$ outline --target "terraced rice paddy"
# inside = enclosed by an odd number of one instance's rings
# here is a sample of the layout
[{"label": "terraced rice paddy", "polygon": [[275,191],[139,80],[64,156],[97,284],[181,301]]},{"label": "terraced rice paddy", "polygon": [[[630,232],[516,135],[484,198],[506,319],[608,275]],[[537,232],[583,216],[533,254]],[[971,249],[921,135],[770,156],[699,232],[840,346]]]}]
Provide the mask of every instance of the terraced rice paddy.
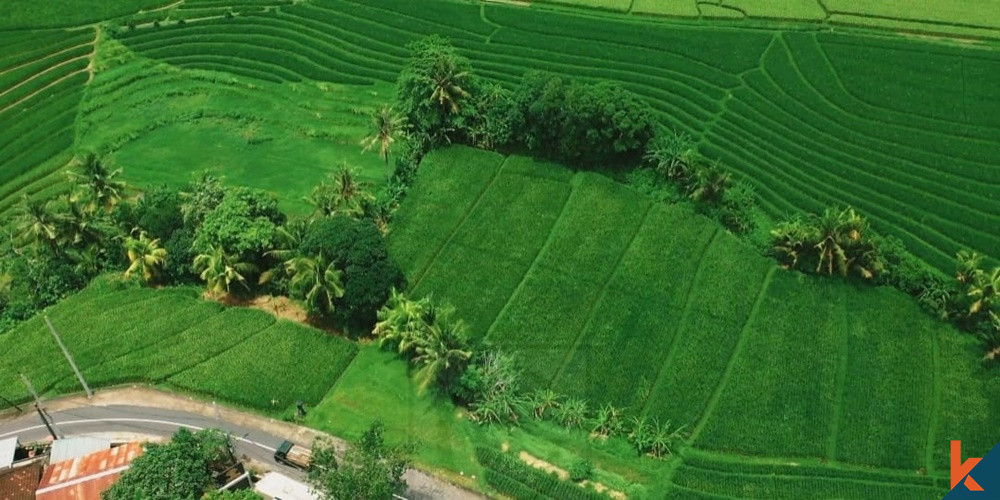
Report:
[{"label": "terraced rice paddy", "polygon": [[[113,290],[99,283],[53,307],[48,314],[91,387],[140,382],[180,388],[267,412],[280,413],[301,400],[312,406],[320,401],[354,357],[357,345],[314,329],[281,320],[256,309],[225,308],[218,304],[201,300],[197,289],[154,290],[150,289]],[[83,390],[40,316],[0,336],[4,362],[0,367],[0,393],[9,399],[26,401],[29,397],[17,374],[25,373],[40,393],[52,395]]]},{"label": "terraced rice paddy", "polygon": [[[527,384],[627,408],[632,412],[688,426],[692,445],[711,462],[738,456],[756,457],[722,469],[686,463],[674,478],[679,492],[694,490],[723,495],[782,497],[816,486],[817,496],[855,496],[869,480],[895,499],[940,495],[947,468],[947,439],[963,439],[984,452],[996,444],[979,429],[997,425],[1000,384],[977,367],[972,340],[921,312],[909,296],[887,288],[861,288],[809,278],[776,268],[772,262],[688,208],[657,204],[628,188],[592,173],[575,173],[555,165],[462,148],[433,152],[424,162],[419,179],[401,209],[390,238],[391,250],[405,269],[414,295],[430,294],[457,307],[473,335],[518,354]],[[815,465],[806,472],[780,472],[781,478],[756,470],[769,460]],[[951,401],[968,397],[975,417],[952,410]],[[960,378],[971,382],[960,388],[945,381]]]},{"label": "terraced rice paddy", "polygon": [[447,36],[470,57],[481,75],[512,86],[526,70],[544,69],[576,78],[618,80],[647,99],[657,109],[665,126],[690,132],[700,139],[703,150],[755,185],[763,205],[774,217],[805,210],[815,211],[831,203],[851,204],[870,216],[879,231],[900,237],[914,253],[937,268],[950,271],[955,251],[968,247],[994,257],[998,254],[1000,236],[989,228],[1000,226],[999,121],[987,97],[1000,70],[1000,57],[993,50],[859,35],[741,29],[704,25],[651,23],[631,18],[598,18],[501,5],[424,2],[324,0],[304,5],[283,5],[264,12],[250,11],[231,19],[221,17],[167,27],[128,30],[123,43],[138,54],[184,67],[221,70],[273,81],[321,80],[348,85],[370,85],[393,80],[406,57],[405,43],[432,32]]}]

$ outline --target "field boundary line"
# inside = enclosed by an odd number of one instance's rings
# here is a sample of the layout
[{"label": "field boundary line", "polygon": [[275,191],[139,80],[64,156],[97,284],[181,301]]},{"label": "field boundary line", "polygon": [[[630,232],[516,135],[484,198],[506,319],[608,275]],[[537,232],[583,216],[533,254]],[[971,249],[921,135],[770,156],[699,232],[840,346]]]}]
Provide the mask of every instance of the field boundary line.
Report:
[{"label": "field boundary line", "polygon": [[688,442],[692,444],[697,440],[713,413],[717,405],[741,354],[748,340],[749,335],[748,330],[761,306],[772,279],[777,270],[777,266],[772,266],[767,273],[760,287],[757,297],[745,322],[741,329],[739,338],[720,380],[705,409],[704,413],[693,430]]},{"label": "field boundary line", "polygon": [[433,267],[439,257],[454,239],[472,213],[479,205],[486,193],[492,188],[510,157],[503,157],[503,159],[490,179],[481,190],[475,199],[465,211],[456,225],[434,253],[429,261],[421,271],[419,277],[408,287],[411,291],[416,289]]},{"label": "field boundary line", "polygon": [[706,254],[720,234],[720,228],[716,225],[712,225],[713,232],[701,249],[697,266],[694,275],[688,284],[685,294],[685,302],[683,310],[675,328],[666,356],[660,365],[648,395],[639,413],[641,417],[647,415],[650,403],[657,392],[657,388],[661,385],[668,367],[675,356],[679,338],[681,334],[686,320],[690,313],[692,298],[692,292],[703,271]]},{"label": "field boundary line", "polygon": [[928,429],[927,438],[925,446],[925,465],[928,476],[933,476],[936,469],[934,454],[938,428],[940,425],[940,414],[942,405],[943,389],[943,384],[941,372],[940,337],[938,329],[933,329],[932,348],[932,363],[933,369],[932,396],[932,410],[928,425]]},{"label": "field boundary line", "polygon": [[578,192],[576,179],[578,174],[575,174],[568,182],[570,189],[558,216],[551,226],[545,241],[524,273],[521,279],[510,295],[505,303],[487,329],[483,339],[488,339],[494,330],[500,318],[504,316],[516,296],[518,296],[528,278],[535,269],[539,266],[538,262],[550,245],[557,228],[563,220],[566,210],[574,196]]},{"label": "field boundary line", "polygon": [[554,374],[546,385],[551,386],[562,374],[579,349],[588,329],[596,315],[596,307],[606,295],[611,283],[620,270],[622,262],[638,237],[656,203],[652,201],[647,201],[648,205],[641,218],[633,234],[616,260],[612,271],[604,281],[599,292],[589,306],[586,320],[577,334],[573,344],[564,356],[563,360]]},{"label": "field boundary line", "polygon": [[[870,485],[885,486],[892,487],[896,486],[900,487],[923,488],[935,490],[942,490],[940,488],[931,484],[927,484],[887,481],[880,481],[871,479],[843,476],[832,476],[801,474],[740,472],[728,470],[721,470],[699,467],[695,465],[682,464],[685,466],[694,469],[724,476],[744,478],[759,478],[763,477],[772,478],[793,480],[812,479],[819,479],[836,483],[851,482]],[[871,470],[878,471],[883,469],[873,469]],[[927,476],[915,476],[918,477],[929,477]],[[835,469],[837,467],[829,467]]]},{"label": "field boundary line", "polygon": [[65,48],[55,52],[44,54],[46,55],[5,68],[0,68],[0,74],[16,70],[35,63],[40,62],[53,56],[56,56],[71,51],[90,45],[94,44],[94,41],[89,41]]},{"label": "field boundary line", "polygon": [[[64,81],[87,71],[86,67],[77,71],[67,74],[37,90],[6,106],[0,109],[0,114],[27,101],[33,98],[37,95],[56,85]],[[74,62],[88,58],[90,56],[83,56],[67,61],[68,62]]]},{"label": "field boundary line", "polygon": [[[93,53],[92,51],[90,54],[78,56],[70,59],[64,60],[51,66],[47,66],[44,70],[33,74],[10,87],[7,88],[0,92],[0,98],[34,80],[39,77],[59,68],[84,59],[88,59],[88,61]],[[29,97],[34,94],[30,94],[24,98]],[[15,101],[15,104],[20,101]]]},{"label": "field boundary line", "polygon": [[[830,462],[837,463],[836,455],[837,449],[837,438],[839,434],[842,409],[844,402],[844,396],[846,385],[847,372],[850,359],[850,328],[844,328],[842,335],[838,368],[835,385],[835,399],[831,421],[831,426],[830,433],[827,444],[827,456]],[[847,317],[847,308],[842,302],[837,307],[842,317]]]}]

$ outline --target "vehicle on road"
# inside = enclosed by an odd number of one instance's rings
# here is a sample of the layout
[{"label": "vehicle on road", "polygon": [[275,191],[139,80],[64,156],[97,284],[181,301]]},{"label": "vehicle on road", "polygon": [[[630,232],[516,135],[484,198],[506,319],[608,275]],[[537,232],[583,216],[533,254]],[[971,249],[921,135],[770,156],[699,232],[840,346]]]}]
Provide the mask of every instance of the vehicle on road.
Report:
[{"label": "vehicle on road", "polygon": [[275,461],[303,470],[307,470],[311,464],[312,458],[312,450],[303,446],[301,446],[293,443],[285,439],[277,448],[274,454]]}]

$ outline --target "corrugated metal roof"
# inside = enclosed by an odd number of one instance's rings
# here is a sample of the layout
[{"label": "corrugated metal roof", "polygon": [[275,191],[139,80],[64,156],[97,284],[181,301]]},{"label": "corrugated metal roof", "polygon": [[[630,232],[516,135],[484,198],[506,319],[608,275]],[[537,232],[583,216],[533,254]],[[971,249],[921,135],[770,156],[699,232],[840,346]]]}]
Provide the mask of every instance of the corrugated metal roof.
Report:
[{"label": "corrugated metal roof", "polygon": [[0,441],[0,469],[10,467],[13,463],[15,452],[18,445],[18,437],[14,437],[8,438]]},{"label": "corrugated metal roof", "polygon": [[280,498],[283,500],[317,500],[318,496],[314,495],[308,485],[276,472],[268,472],[262,476],[260,480],[255,483],[254,487],[256,491],[272,498]]},{"label": "corrugated metal roof", "polygon": [[33,464],[0,471],[0,499],[7,500],[35,500],[35,493],[40,479],[42,475],[43,467],[42,463],[37,462]]},{"label": "corrugated metal roof", "polygon": [[52,444],[50,455],[50,463],[55,463],[73,459],[94,453],[99,451],[111,449],[111,441],[107,439],[87,436],[80,436],[55,440]]},{"label": "corrugated metal roof", "polygon": [[128,444],[73,459],[52,464],[46,469],[36,494],[37,500],[72,500],[100,498],[100,493],[108,489],[129,466],[134,459],[144,452],[141,443],[128,443]]}]

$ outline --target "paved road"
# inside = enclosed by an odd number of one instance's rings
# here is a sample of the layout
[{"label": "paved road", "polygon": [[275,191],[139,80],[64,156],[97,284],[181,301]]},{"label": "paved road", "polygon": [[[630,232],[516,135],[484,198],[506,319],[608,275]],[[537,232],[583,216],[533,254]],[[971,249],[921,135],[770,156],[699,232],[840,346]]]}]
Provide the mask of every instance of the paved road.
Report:
[{"label": "paved road", "polygon": [[[223,421],[218,414],[212,416],[160,408],[122,405],[92,406],[64,409],[50,412],[59,434],[65,436],[93,433],[138,434],[168,437],[181,427],[195,430],[214,428],[230,432],[233,437],[237,453],[259,462],[273,465],[274,470],[301,480],[305,478],[304,473],[294,468],[276,463],[273,459],[273,452],[285,437],[272,435],[260,430]],[[410,500],[427,499],[477,498],[476,496],[435,479],[423,472],[411,469],[405,475],[410,488],[405,495]],[[49,434],[36,413],[32,412],[4,422],[0,422],[0,439],[17,435],[23,443],[49,438]],[[26,411],[32,407],[26,406]]]}]

